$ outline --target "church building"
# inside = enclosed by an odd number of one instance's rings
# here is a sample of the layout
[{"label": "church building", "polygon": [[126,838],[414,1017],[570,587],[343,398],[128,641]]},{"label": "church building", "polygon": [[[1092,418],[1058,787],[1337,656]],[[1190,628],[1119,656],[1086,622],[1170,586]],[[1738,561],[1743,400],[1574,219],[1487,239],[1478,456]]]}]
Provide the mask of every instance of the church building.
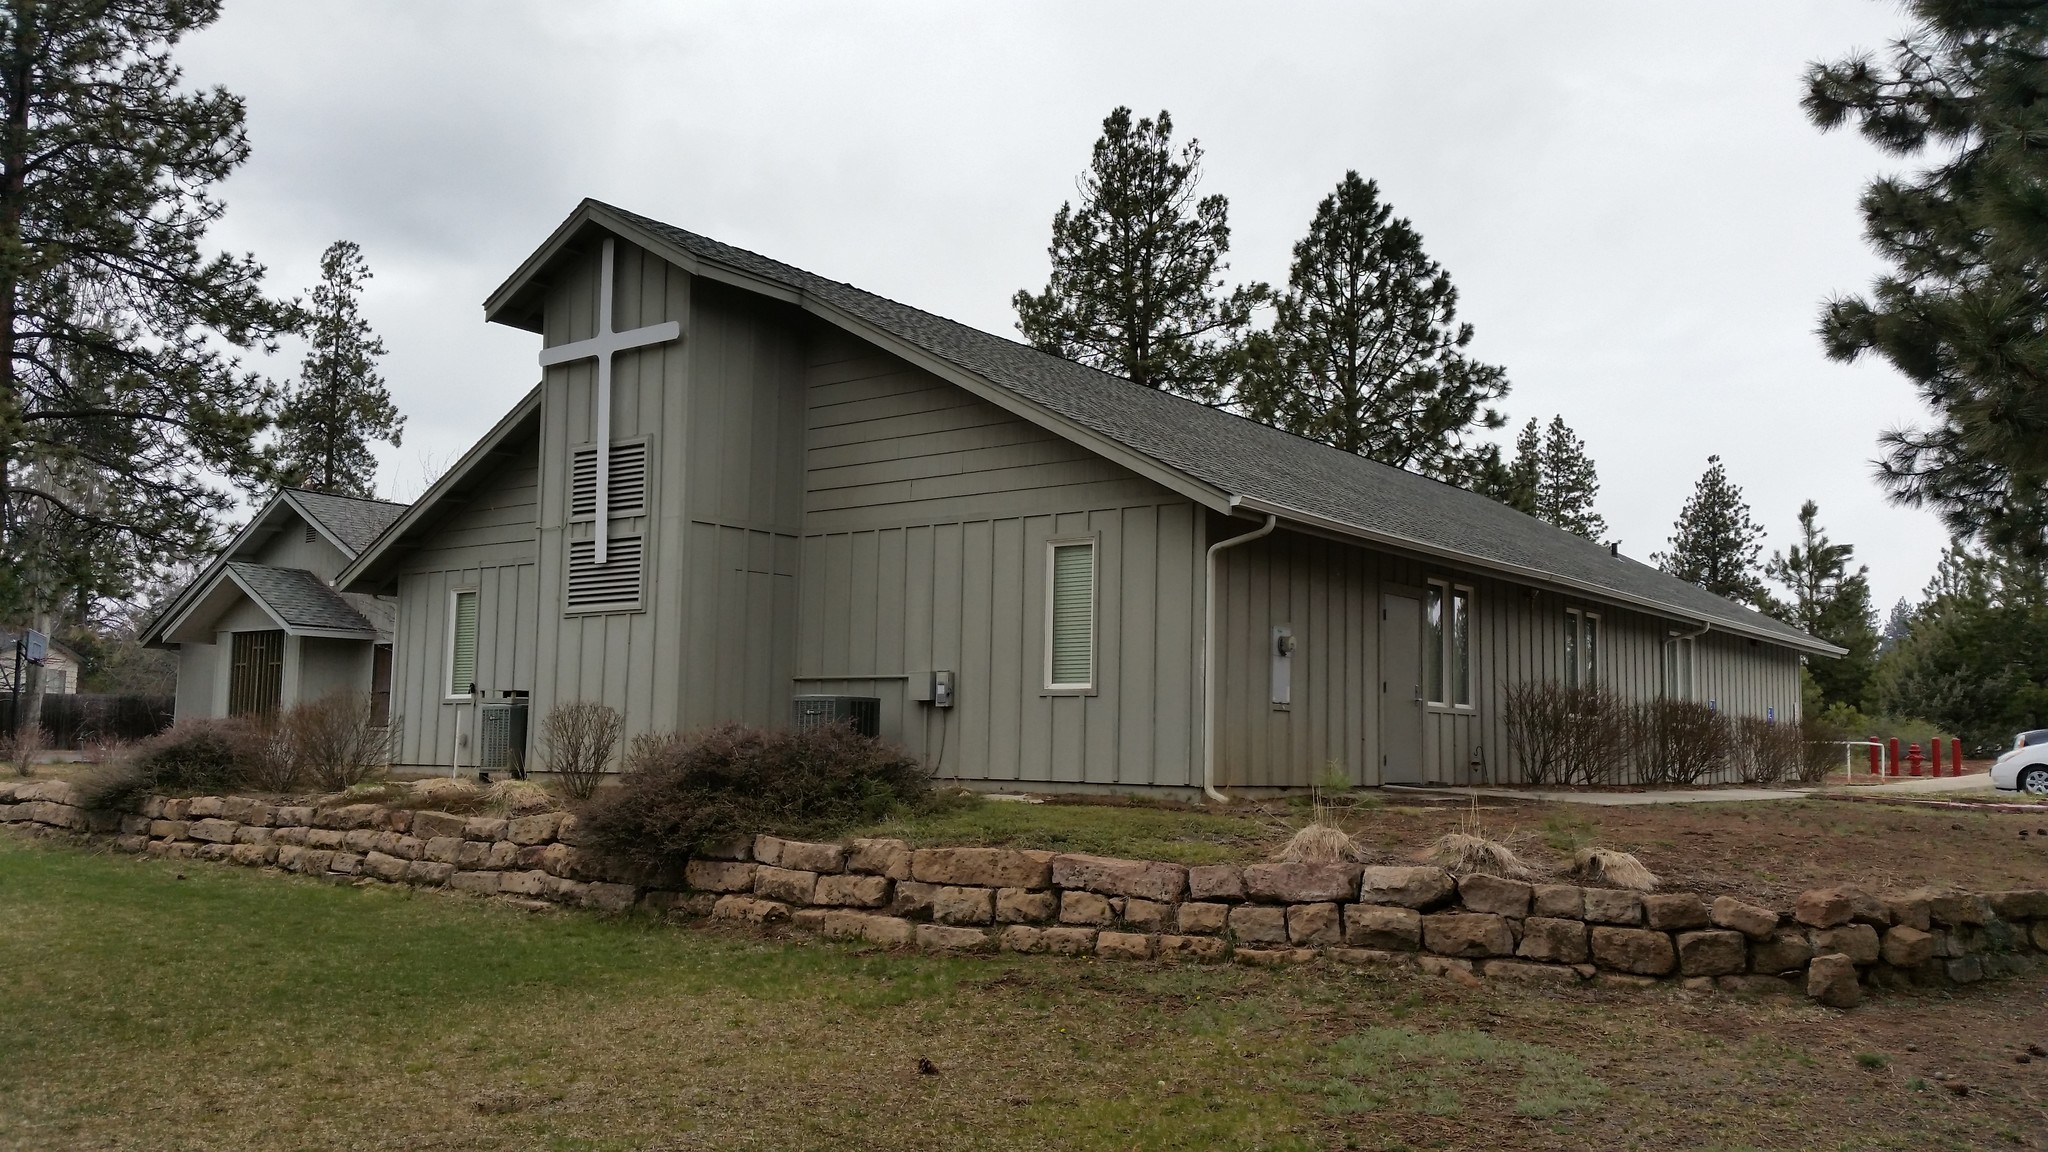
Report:
[{"label": "church building", "polygon": [[877,700],[876,728],[946,777],[985,787],[1177,793],[1305,787],[1333,765],[1356,783],[1514,781],[1502,709],[1505,689],[1533,679],[1605,686],[1632,700],[1674,694],[1738,715],[1797,721],[1802,660],[1840,651],[1800,631],[1486,498],[1124,380],[654,220],[586,200],[485,303],[485,320],[535,333],[540,383],[410,507],[283,493],[152,629],[150,640],[180,648],[180,715],[276,707],[337,686],[387,693],[405,771],[478,764],[480,713],[498,701],[526,702],[528,749],[547,710],[566,701],[599,700],[623,712],[627,736],[727,722],[790,725],[798,696]]}]

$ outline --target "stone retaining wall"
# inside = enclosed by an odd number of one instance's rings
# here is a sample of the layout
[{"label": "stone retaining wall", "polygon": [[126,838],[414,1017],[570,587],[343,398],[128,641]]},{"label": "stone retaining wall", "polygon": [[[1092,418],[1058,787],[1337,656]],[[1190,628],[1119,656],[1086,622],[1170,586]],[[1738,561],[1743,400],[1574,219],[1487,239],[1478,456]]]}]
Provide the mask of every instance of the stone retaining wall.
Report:
[{"label": "stone retaining wall", "polygon": [[1202,866],[995,848],[912,848],[897,839],[808,844],[764,835],[738,841],[669,875],[614,868],[577,842],[575,818],[556,813],[504,819],[360,804],[336,807],[280,805],[243,797],[150,798],[136,815],[87,811],[63,782],[0,783],[0,822],[111,836],[121,851],[272,867],[303,874],[438,887],[503,899],[796,926],[832,936],[941,952],[1007,951],[1275,965],[1325,958],[1352,964],[1415,965],[1434,972],[1576,984],[1582,981],[1638,986],[1679,979],[1689,987],[1808,995],[1836,1007],[1854,1005],[1866,984],[1929,987],[2015,974],[2048,949],[2048,891],[1870,893],[1847,887],[1805,892],[1787,913],[1727,896],[1629,891],[1451,875],[1434,867],[1280,863]]}]

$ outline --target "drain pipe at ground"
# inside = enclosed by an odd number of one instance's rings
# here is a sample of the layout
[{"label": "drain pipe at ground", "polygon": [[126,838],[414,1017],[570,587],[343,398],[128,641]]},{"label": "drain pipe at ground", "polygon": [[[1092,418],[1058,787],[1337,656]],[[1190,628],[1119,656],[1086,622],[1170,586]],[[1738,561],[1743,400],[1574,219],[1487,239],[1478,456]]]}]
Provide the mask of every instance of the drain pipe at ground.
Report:
[{"label": "drain pipe at ground", "polygon": [[1227,803],[1231,800],[1215,786],[1215,745],[1216,677],[1215,673],[1217,616],[1216,598],[1217,582],[1217,554],[1222,550],[1251,542],[1272,533],[1277,525],[1277,516],[1268,513],[1263,527],[1213,544],[1207,550],[1205,606],[1206,612],[1205,647],[1202,674],[1204,683],[1203,752],[1203,787],[1206,798],[1219,803]]}]

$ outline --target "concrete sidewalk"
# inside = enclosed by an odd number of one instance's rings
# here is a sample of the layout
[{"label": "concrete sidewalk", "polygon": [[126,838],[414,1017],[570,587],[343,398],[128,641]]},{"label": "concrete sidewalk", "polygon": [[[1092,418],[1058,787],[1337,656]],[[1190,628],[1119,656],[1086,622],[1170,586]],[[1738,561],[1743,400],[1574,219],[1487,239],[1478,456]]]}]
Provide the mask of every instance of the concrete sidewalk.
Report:
[{"label": "concrete sidewalk", "polygon": [[1638,792],[1610,792],[1563,789],[1516,789],[1492,787],[1385,785],[1385,792],[1411,792],[1472,798],[1532,801],[1599,806],[1636,806],[1702,803],[1764,802],[1798,800],[1824,793],[1871,796],[1990,791],[1989,775],[1980,772],[1959,777],[1910,777],[1882,784],[1846,786],[1841,784],[1794,788],[1675,788]]}]

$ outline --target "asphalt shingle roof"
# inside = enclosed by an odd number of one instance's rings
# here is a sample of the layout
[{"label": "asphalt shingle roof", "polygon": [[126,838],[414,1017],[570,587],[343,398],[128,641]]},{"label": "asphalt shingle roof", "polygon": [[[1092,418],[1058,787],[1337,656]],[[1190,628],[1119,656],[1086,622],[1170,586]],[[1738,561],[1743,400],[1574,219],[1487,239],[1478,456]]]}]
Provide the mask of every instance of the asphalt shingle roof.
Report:
[{"label": "asphalt shingle roof", "polygon": [[342,496],[302,489],[290,489],[291,496],[303,509],[345,545],[353,555],[358,555],[406,511],[409,506],[378,500]]},{"label": "asphalt shingle roof", "polygon": [[373,624],[344,597],[312,573],[303,569],[277,567],[232,561],[225,566],[242,586],[260,600],[289,627],[370,633],[375,631]]},{"label": "asphalt shingle roof", "polygon": [[1532,571],[1659,606],[1682,618],[1728,625],[1811,650],[1818,642],[1799,630],[1637,561],[1610,554],[1608,548],[1535,519],[1484,496],[1342,451],[1085,366],[664,223],[607,205],[603,207],[696,256],[801,292],[1113,441],[1225,493],[1290,507],[1368,532],[1396,537],[1484,562]]}]

